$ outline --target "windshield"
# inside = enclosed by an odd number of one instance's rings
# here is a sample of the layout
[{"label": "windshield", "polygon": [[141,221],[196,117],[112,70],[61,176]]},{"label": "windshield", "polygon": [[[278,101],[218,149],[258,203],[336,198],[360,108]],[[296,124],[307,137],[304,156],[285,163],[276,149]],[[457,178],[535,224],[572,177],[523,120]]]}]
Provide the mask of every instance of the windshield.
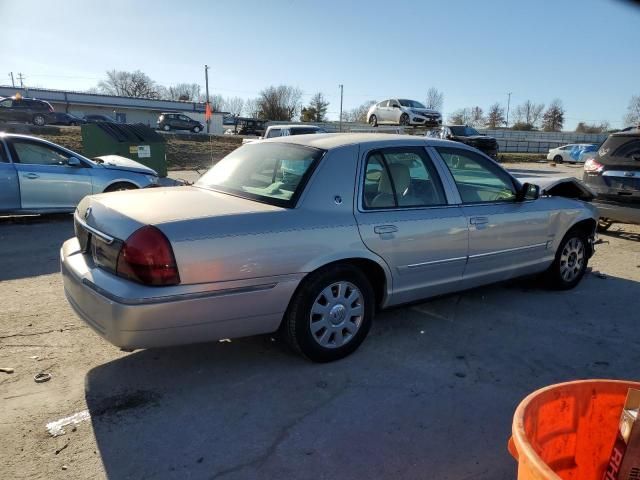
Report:
[{"label": "windshield", "polygon": [[420,108],[422,109],[427,108],[424,105],[419,102],[413,100],[403,99],[399,99],[399,104],[400,102],[401,106],[413,108]]},{"label": "windshield", "polygon": [[266,203],[290,208],[294,206],[316,164],[323,155],[323,150],[298,145],[282,143],[262,143],[244,145],[224,158],[208,171],[195,185],[202,188],[206,188]]},{"label": "windshield", "polygon": [[477,136],[481,134],[478,131],[471,127],[467,126],[449,126],[450,129],[455,136]]}]

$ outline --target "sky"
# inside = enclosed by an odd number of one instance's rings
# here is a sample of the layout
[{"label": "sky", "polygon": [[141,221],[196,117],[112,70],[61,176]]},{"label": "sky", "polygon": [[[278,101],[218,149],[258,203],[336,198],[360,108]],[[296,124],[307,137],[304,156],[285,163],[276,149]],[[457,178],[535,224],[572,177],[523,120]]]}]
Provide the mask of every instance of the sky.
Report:
[{"label": "sky", "polygon": [[565,130],[572,130],[579,121],[598,123],[606,120],[619,129],[631,95],[640,95],[640,5],[620,0],[458,1],[296,0],[188,1],[0,0],[0,84],[11,84],[9,73],[22,73],[28,86],[82,91],[96,86],[108,70],[141,70],[162,85],[196,82],[204,86],[204,65],[209,64],[210,93],[253,98],[266,86],[284,84],[301,88],[306,103],[315,92],[322,92],[330,102],[328,117],[337,120],[340,102],[339,83],[344,85],[344,110],[351,109],[366,101],[398,97],[424,101],[429,87],[436,87],[444,93],[444,113],[477,105],[487,110],[495,101],[507,105],[507,93],[511,91],[511,109],[528,99],[547,104],[559,97],[566,110]]}]

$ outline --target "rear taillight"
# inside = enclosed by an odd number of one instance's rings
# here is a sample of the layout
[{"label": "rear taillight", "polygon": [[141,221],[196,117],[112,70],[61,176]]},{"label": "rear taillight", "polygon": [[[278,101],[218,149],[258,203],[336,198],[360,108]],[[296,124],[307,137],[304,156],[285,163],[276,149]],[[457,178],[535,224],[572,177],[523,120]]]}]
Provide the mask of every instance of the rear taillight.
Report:
[{"label": "rear taillight", "polygon": [[604,165],[598,163],[595,159],[591,158],[585,161],[584,167],[584,171],[587,173],[594,174],[602,172]]},{"label": "rear taillight", "polygon": [[151,226],[145,226],[134,232],[124,243],[118,256],[116,271],[117,275],[147,285],[160,286],[175,285],[180,282],[177,266],[170,242],[158,228]]}]

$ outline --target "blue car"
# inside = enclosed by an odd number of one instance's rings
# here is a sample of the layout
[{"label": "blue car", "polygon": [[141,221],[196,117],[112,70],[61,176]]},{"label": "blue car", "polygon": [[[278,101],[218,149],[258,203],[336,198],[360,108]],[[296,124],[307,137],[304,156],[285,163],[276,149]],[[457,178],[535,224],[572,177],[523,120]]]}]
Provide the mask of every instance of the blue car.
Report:
[{"label": "blue car", "polygon": [[0,213],[46,213],[73,212],[81,199],[88,195],[99,193],[148,187],[157,185],[158,175],[154,170],[127,158],[115,155],[108,155],[91,159],[55,144],[32,136],[0,133]]},{"label": "blue car", "polygon": [[[569,156],[573,162],[580,163],[584,163],[586,159],[584,154],[589,154],[598,150],[598,144],[579,144],[572,147],[570,151]],[[586,156],[588,159],[589,155]]]}]

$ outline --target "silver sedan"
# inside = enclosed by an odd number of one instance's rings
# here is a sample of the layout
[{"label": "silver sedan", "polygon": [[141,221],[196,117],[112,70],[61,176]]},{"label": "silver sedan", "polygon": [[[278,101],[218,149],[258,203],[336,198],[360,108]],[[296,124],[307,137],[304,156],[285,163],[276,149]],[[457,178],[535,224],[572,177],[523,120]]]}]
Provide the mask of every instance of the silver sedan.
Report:
[{"label": "silver sedan", "polygon": [[460,143],[421,137],[374,134],[324,134],[286,137],[245,145],[225,157],[193,186],[152,189],[86,197],[75,212],[76,237],[65,242],[61,251],[61,266],[66,296],[78,315],[99,334],[118,347],[129,349],[176,345],[279,331],[294,349],[315,361],[331,361],[352,353],[366,337],[377,309],[544,271],[549,285],[561,289],[573,288],[581,280],[592,252],[597,213],[589,203],[578,199],[584,191],[579,188],[559,188],[557,196],[532,184],[519,182],[490,158]]},{"label": "silver sedan", "polygon": [[157,173],[152,169],[132,160],[114,155],[109,155],[91,160],[77,153],[50,142],[31,136],[0,133],[0,213],[41,213],[72,212],[83,197],[96,193],[139,188],[155,185],[158,181]]}]

